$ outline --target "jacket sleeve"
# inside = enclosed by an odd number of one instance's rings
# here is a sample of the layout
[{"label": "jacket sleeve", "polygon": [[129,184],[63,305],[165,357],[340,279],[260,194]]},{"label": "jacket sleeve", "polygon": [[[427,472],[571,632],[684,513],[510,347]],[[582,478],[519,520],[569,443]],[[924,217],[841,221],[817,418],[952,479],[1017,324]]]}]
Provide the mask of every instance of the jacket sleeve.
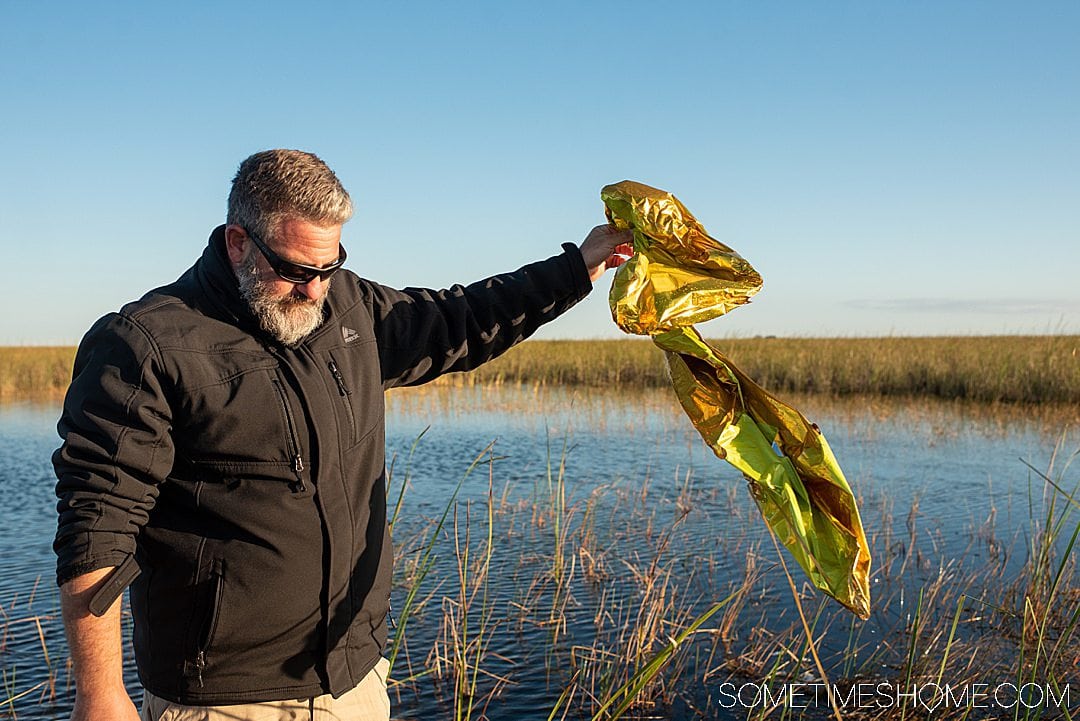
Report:
[{"label": "jacket sleeve", "polygon": [[378,343],[383,383],[385,388],[425,383],[447,372],[470,370],[499,355],[534,332],[541,325],[557,317],[587,295],[592,287],[584,261],[577,246],[566,242],[563,254],[525,266],[514,272],[495,276],[466,286],[456,285],[441,291],[412,288],[396,290],[373,284],[369,288],[376,338]]},{"label": "jacket sleeve", "polygon": [[133,320],[114,313],[95,323],[80,345],[58,430],[63,442],[52,458],[57,479],[58,526],[53,548],[57,555],[57,582],[61,585],[75,577],[103,567],[118,565],[134,554],[137,536],[157,498],[157,486],[170,472],[174,456],[171,435],[171,410],[166,402],[161,376],[160,353],[148,334]]}]

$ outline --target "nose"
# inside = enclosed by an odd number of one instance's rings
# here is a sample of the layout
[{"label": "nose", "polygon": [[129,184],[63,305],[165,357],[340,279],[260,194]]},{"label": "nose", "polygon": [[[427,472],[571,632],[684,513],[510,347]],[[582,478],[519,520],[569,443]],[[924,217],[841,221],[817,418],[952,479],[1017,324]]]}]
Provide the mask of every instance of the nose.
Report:
[{"label": "nose", "polygon": [[316,276],[306,283],[296,284],[295,288],[298,293],[313,301],[318,301],[326,292],[328,285],[328,280],[323,280],[320,276]]}]

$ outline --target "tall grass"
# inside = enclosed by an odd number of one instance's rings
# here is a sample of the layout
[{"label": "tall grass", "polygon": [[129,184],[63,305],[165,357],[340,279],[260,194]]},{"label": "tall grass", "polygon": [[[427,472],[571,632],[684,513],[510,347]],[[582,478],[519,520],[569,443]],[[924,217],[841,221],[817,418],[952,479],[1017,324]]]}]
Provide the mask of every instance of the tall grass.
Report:
[{"label": "tall grass", "polygon": [[[722,586],[713,582],[715,559],[680,553],[687,518],[731,496],[688,484],[666,498],[639,481],[623,487],[599,487],[580,500],[573,495],[573,484],[538,480],[530,496],[518,499],[496,486],[499,459],[488,446],[467,466],[461,482],[482,464],[489,472],[481,499],[459,500],[460,482],[430,524],[406,535],[397,516],[398,590],[409,598],[400,611],[393,649],[396,660],[391,692],[399,709],[410,698],[436,696],[444,716],[459,720],[516,717],[496,710],[519,682],[530,684],[526,697],[537,698],[535,664],[549,664],[546,706],[533,701],[529,718],[692,718],[717,718],[715,690],[723,683],[752,683],[779,689],[791,683],[892,684],[905,688],[1008,681],[1018,688],[1033,683],[1076,702],[1080,687],[1080,590],[1077,565],[1080,487],[1066,460],[1056,456],[1045,471],[1032,471],[1028,522],[1020,546],[1025,558],[1016,564],[990,524],[971,531],[971,551],[985,553],[985,562],[968,566],[942,554],[925,554],[913,547],[920,535],[911,515],[884,513],[871,539],[875,554],[874,616],[865,624],[820,596],[809,583],[786,573],[782,554],[767,567],[751,532],[761,521],[727,499],[724,555],[746,554],[745,572]],[[38,667],[0,665],[0,718],[20,716],[34,705],[54,703],[59,663],[44,641],[43,621],[56,622],[34,610],[30,601],[14,598],[0,606],[0,657],[13,634],[41,644]],[[941,707],[930,718],[1080,719],[1070,708],[1014,709],[996,716],[974,715],[970,707]],[[822,704],[811,718],[874,719],[926,718],[925,709],[904,706],[864,712],[839,707]],[[796,709],[777,703],[722,718],[786,719],[802,717]],[[511,638],[548,639],[545,653],[511,658],[507,642]],[[530,628],[547,629],[554,598],[578,618],[566,621],[563,633],[530,633]],[[573,575],[568,567],[586,546],[590,557],[608,571],[603,576]],[[565,453],[547,465],[566,473]],[[583,620],[578,610],[600,595]],[[557,554],[564,554],[562,575],[556,574]],[[563,515],[556,534],[553,513]],[[655,509],[669,507],[662,520]]]},{"label": "tall grass", "polygon": [[[817,393],[842,396],[853,395],[905,396],[1031,404],[1080,402],[1080,336],[1051,336],[901,337],[875,338],[767,338],[714,340],[716,347],[765,388],[776,393]],[[669,380],[662,354],[648,340],[626,339],[595,341],[532,341],[519,345],[500,358],[472,373],[445,378],[442,383],[471,385],[518,383],[534,385],[567,385],[618,389],[666,386]],[[0,398],[33,393],[62,393],[68,383],[74,348],[0,347]]]},{"label": "tall grass", "polygon": [[[936,398],[1015,403],[1080,402],[1080,336],[992,336],[984,337],[864,338],[803,339],[777,338],[715,340],[711,342],[734,363],[765,388],[776,393],[820,393],[834,395],[927,396]],[[522,344],[474,373],[449,380],[462,384],[512,383],[606,387],[660,387],[669,383],[663,355],[648,340],[534,341]]]},{"label": "tall grass", "polygon": [[[488,710],[539,662],[548,666],[551,719],[690,718],[687,708],[698,708],[704,718],[717,718],[701,704],[704,691],[731,680],[780,689],[789,684],[821,683],[835,690],[811,718],[860,719],[926,718],[927,708],[908,704],[870,711],[842,706],[852,685],[887,683],[896,688],[962,686],[990,682],[1040,685],[1075,701],[1080,690],[1080,598],[1076,546],[1080,532],[1079,483],[1065,480],[1066,462],[1033,473],[1023,561],[1017,564],[994,533],[992,520],[971,532],[972,552],[988,551],[987,563],[975,566],[920,548],[919,499],[897,521],[886,511],[872,541],[876,553],[874,618],[865,624],[826,600],[803,579],[789,576],[781,550],[768,569],[746,529],[724,528],[746,555],[745,574],[721,589],[710,579],[712,559],[688,559],[678,550],[681,526],[705,499],[689,482],[674,497],[654,498],[647,482],[629,487],[599,487],[579,500],[565,481],[566,449],[558,456],[549,452],[546,483],[538,477],[530,498],[508,503],[489,477],[482,521],[471,543],[466,505],[464,527],[455,522],[448,540],[455,560],[439,580],[423,579],[444,600],[438,635],[425,660],[434,677],[448,679],[455,695],[443,701],[460,720]],[[547,638],[543,657],[501,658],[491,652],[495,628],[515,628],[517,637]],[[1080,718],[1066,707],[1009,710],[1007,717],[1033,719]],[[799,718],[797,709],[778,704],[742,712],[745,718]],[[970,706],[938,708],[932,719],[976,718]],[[422,556],[437,543],[423,531],[421,540],[400,541]],[[510,596],[488,596],[492,577],[515,589]],[[731,518],[750,525],[761,521],[729,503]],[[575,557],[605,572],[573,574]],[[414,676],[396,685],[423,695],[421,678]],[[414,578],[404,577],[407,595],[424,596]],[[670,519],[659,524],[655,509],[670,506]],[[578,610],[596,601],[591,623]],[[482,666],[489,662],[503,663],[498,672]],[[782,601],[785,578],[790,602]]]},{"label": "tall grass", "polygon": [[[431,492],[410,479],[425,450],[422,432],[393,479],[391,521],[396,551],[395,587],[397,625],[388,654],[394,659],[391,696],[406,716],[411,699],[439,718],[643,718],[717,718],[716,691],[724,682],[763,684],[774,688],[804,682],[924,684],[1000,682],[1044,685],[1060,696],[1069,685],[1074,703],[1080,695],[1080,481],[1062,451],[1030,474],[1026,517],[1017,538],[999,538],[993,506],[984,524],[963,530],[968,549],[942,553],[918,521],[928,502],[887,490],[860,500],[880,520],[867,526],[874,555],[874,616],[864,623],[820,596],[798,572],[786,575],[783,556],[760,551],[769,542],[751,500],[734,484],[695,483],[688,470],[669,483],[637,475],[608,485],[589,485],[588,464],[576,464],[572,443],[550,443],[546,460],[519,474],[516,487],[498,485],[505,460],[488,448],[461,456],[451,465],[464,469],[430,508],[430,523],[417,522],[418,511],[402,501]],[[44,638],[58,631],[58,620],[33,608],[34,588],[0,604],[0,719],[71,697],[58,678],[64,653]],[[994,717],[942,707],[933,718],[1080,718],[1075,712],[1021,709]],[[814,718],[924,718],[920,709],[895,708],[864,715],[822,705]],[[739,713],[738,718],[799,719],[799,711],[776,704]],[[16,670],[4,655],[5,645],[14,642],[38,656],[34,665],[21,660]],[[501,712],[501,702],[512,701],[518,686],[532,705],[528,713]],[[690,530],[705,528],[716,535],[715,543],[694,545]],[[489,472],[478,495],[477,469]]]},{"label": "tall grass", "polygon": [[0,347],[0,399],[32,395],[60,395],[65,391],[70,380],[75,351],[74,347]]}]

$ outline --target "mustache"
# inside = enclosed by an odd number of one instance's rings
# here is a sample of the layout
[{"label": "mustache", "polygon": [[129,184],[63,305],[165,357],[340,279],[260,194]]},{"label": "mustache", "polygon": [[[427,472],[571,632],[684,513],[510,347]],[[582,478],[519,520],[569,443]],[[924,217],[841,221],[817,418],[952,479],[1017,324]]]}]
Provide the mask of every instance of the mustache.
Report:
[{"label": "mustache", "polygon": [[258,268],[255,262],[249,261],[239,266],[237,274],[240,294],[264,331],[286,346],[296,345],[321,325],[324,305],[326,298],[325,294],[316,300],[292,292],[279,296],[272,291],[270,285],[260,279]]},{"label": "mustache", "polygon": [[310,298],[298,295],[294,295],[290,294],[275,300],[281,308],[299,307],[316,306],[321,305],[321,301],[314,300]]}]

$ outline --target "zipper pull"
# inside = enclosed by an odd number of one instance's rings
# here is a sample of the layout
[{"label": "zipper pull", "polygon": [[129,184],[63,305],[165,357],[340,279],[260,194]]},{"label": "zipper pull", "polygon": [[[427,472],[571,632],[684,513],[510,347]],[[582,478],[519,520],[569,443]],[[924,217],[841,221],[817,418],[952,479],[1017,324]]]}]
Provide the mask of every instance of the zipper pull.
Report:
[{"label": "zipper pull", "polygon": [[200,688],[204,686],[202,673],[204,668],[206,667],[205,654],[204,650],[199,650],[196,658],[195,665],[197,676],[197,681]]},{"label": "zipper pull", "polygon": [[301,455],[297,454],[293,460],[293,469],[296,476],[296,482],[292,486],[293,493],[302,493],[306,490],[306,486],[303,480],[302,473],[304,469],[304,465]]},{"label": "zipper pull", "polygon": [[341,396],[346,396],[351,394],[345,384],[344,378],[340,372],[336,363],[332,358],[328,364],[328,366],[334,378]]}]

